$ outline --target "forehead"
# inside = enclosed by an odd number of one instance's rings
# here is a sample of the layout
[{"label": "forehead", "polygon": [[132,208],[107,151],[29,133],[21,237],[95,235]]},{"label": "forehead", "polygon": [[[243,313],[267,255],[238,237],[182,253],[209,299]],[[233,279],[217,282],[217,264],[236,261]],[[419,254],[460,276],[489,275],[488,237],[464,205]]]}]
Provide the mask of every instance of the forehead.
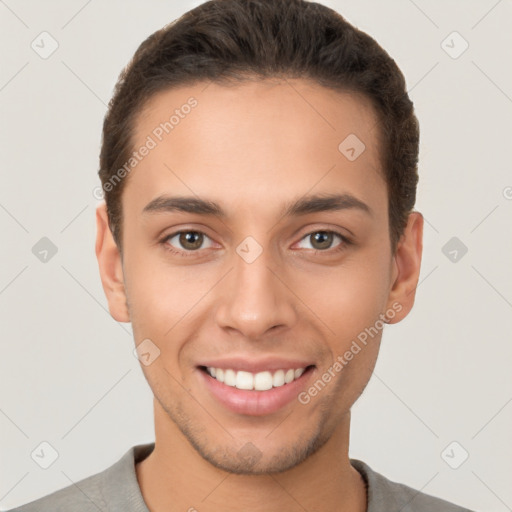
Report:
[{"label": "forehead", "polygon": [[249,207],[250,200],[260,201],[264,198],[270,203],[310,192],[353,192],[367,202],[381,199],[386,193],[379,160],[377,117],[369,100],[362,95],[331,90],[306,80],[283,79],[251,81],[229,86],[206,82],[164,91],[153,96],[137,118],[132,142],[135,150],[150,143],[152,148],[129,175],[126,194],[139,201],[152,199],[164,193],[205,195],[209,198],[230,198],[233,204],[239,199],[239,206]]}]

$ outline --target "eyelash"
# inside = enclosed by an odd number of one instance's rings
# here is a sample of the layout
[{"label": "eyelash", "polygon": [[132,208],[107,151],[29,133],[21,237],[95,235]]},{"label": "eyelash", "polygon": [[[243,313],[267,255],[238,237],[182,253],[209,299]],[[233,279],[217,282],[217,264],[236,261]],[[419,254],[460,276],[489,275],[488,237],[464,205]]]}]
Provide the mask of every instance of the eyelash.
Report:
[{"label": "eyelash", "polygon": [[[316,233],[322,233],[333,234],[337,236],[341,239],[341,243],[333,249],[320,250],[316,249],[310,250],[314,255],[327,253],[330,254],[335,254],[341,252],[347,248],[347,246],[351,245],[352,241],[337,231],[318,229],[304,235],[301,239],[302,240]],[[209,238],[204,232],[190,229],[191,230],[181,230],[165,236],[159,243],[163,246],[165,250],[175,255],[182,257],[194,257],[200,250],[187,251],[185,250],[181,251],[176,249],[166,242],[177,235],[184,233],[194,233],[201,234]]]}]

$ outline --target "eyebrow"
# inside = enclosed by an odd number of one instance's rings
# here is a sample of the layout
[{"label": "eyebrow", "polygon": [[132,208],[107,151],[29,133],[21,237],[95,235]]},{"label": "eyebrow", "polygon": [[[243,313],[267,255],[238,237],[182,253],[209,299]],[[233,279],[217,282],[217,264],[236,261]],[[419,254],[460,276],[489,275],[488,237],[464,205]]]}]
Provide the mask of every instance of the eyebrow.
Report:
[{"label": "eyebrow", "polygon": [[[287,204],[282,210],[281,217],[299,216],[314,213],[330,211],[337,211],[351,209],[357,209],[372,216],[372,209],[365,203],[351,194],[345,193],[343,194],[331,194],[313,195],[302,197]],[[218,203],[192,196],[168,196],[164,195],[156,198],[149,202],[143,209],[143,213],[163,213],[176,211],[202,215],[214,216],[223,219],[227,218],[227,214]]]}]

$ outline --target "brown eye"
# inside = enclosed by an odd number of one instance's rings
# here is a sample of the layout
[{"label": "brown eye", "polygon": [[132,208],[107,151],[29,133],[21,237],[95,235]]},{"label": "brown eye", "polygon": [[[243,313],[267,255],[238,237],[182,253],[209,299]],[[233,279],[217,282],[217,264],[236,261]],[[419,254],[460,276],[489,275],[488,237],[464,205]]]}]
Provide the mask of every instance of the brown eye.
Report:
[{"label": "brown eye", "polygon": [[179,242],[185,249],[195,250],[199,249],[203,241],[203,237],[202,233],[189,231],[191,232],[183,232],[179,234]]},{"label": "brown eye", "polygon": [[325,252],[333,248],[333,242],[337,237],[341,242],[337,246],[344,245],[345,239],[342,235],[333,231],[322,230],[320,231],[316,231],[308,234],[301,240],[310,240],[310,247],[304,247],[306,248],[310,248],[314,250],[321,251]]},{"label": "brown eye", "polygon": [[333,232],[320,231],[308,236],[312,236],[311,240],[313,241],[312,245],[313,245],[315,249],[319,249],[321,250],[325,249],[329,249],[332,243],[333,239]]},{"label": "brown eye", "polygon": [[[182,231],[174,233],[165,238],[164,243],[170,246],[178,252],[193,252],[206,247],[202,247],[206,239],[210,240],[204,233],[190,230],[191,231]],[[207,247],[211,247],[211,244]]]}]

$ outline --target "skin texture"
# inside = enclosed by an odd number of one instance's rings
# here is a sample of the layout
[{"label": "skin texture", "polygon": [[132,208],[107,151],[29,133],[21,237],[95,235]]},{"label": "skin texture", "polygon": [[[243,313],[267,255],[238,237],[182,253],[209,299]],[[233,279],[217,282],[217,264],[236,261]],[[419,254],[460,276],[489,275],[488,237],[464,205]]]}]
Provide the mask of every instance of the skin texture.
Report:
[{"label": "skin texture", "polygon": [[[139,147],[159,124],[192,95],[199,104],[130,172],[123,193],[123,245],[122,258],[108,227],[105,204],[98,205],[96,251],[104,290],[114,320],[132,323],[136,345],[149,338],[160,350],[160,356],[147,366],[140,365],[154,394],[155,451],[136,468],[143,496],[152,512],[196,509],[201,511],[366,510],[366,494],[361,476],[349,463],[350,409],[369,381],[380,348],[381,329],[307,405],[294,400],[273,414],[254,416],[231,412],[208,393],[197,365],[206,359],[235,355],[248,359],[269,356],[304,359],[316,365],[304,384],[306,390],[349,348],[358,335],[392,309],[392,324],[406,317],[413,304],[421,264],[423,216],[413,212],[395,254],[391,251],[388,222],[387,189],[380,169],[377,118],[368,100],[358,95],[331,91],[307,80],[255,80],[232,86],[202,83],[157,94],[150,100],[137,121],[134,147]],[[285,217],[280,213],[285,204],[306,195],[335,193],[349,193],[370,207],[370,214],[355,208]],[[194,196],[218,202],[228,214],[224,219],[182,212],[143,213],[144,206],[161,194]],[[355,161],[349,161],[337,147],[350,134],[355,134],[367,147]],[[248,235],[260,244],[262,253],[249,265],[235,250]],[[198,250],[177,236],[163,240],[181,229],[205,233]],[[312,236],[319,231],[335,230],[352,241],[347,244],[336,236],[322,245]],[[237,453],[250,442],[259,456],[247,459]],[[185,257],[167,251],[166,246],[189,255]]]}]

